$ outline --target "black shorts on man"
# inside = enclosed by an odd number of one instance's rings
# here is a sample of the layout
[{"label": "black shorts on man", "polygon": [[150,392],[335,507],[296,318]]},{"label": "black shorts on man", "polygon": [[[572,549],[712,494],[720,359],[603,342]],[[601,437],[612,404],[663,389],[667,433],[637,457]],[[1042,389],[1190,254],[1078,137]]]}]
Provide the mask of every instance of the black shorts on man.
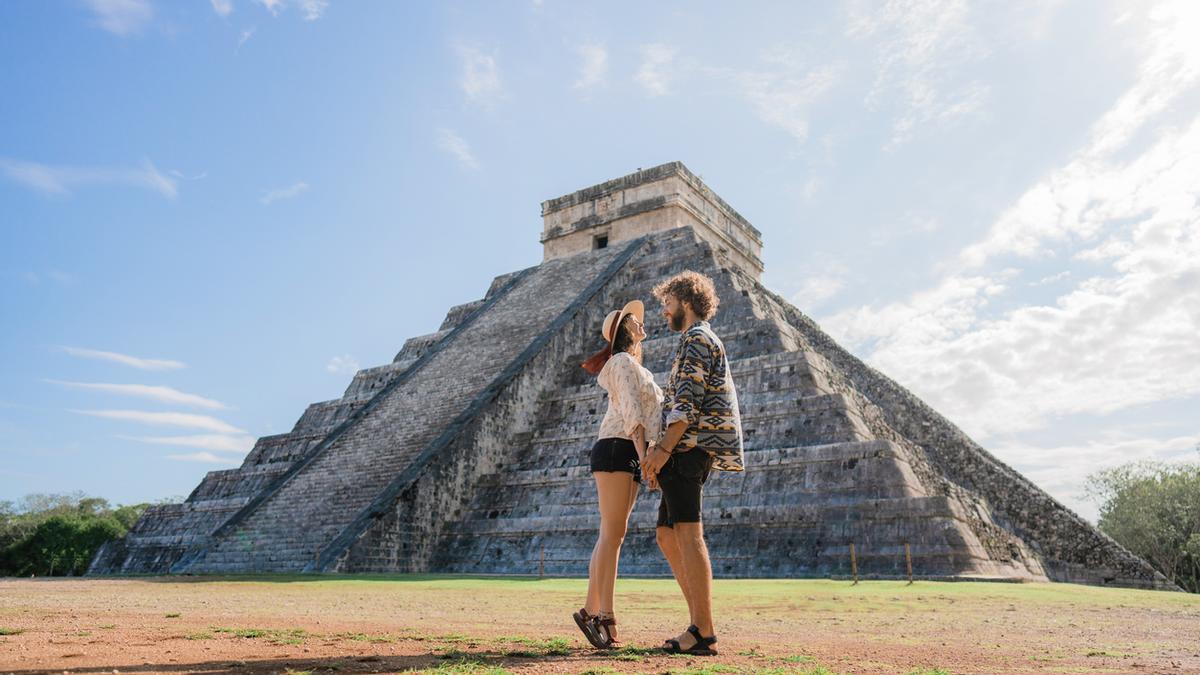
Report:
[{"label": "black shorts on man", "polygon": [[603,438],[596,441],[591,450],[590,468],[592,472],[614,472],[618,471],[632,473],[634,481],[640,483],[642,478],[640,463],[636,448],[632,440],[621,438]]},{"label": "black shorts on man", "polygon": [[657,521],[657,527],[673,527],[675,523],[697,523],[701,521],[702,496],[703,486],[710,474],[713,464],[713,457],[705,450],[695,448],[689,451],[672,454],[658,474],[658,481],[662,492]]}]

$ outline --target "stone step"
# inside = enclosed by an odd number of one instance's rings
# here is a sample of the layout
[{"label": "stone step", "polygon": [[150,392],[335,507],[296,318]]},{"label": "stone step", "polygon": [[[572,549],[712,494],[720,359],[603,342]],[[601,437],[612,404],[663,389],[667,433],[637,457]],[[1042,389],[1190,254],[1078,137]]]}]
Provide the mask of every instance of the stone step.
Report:
[{"label": "stone step", "polygon": [[[923,574],[960,574],[984,568],[987,556],[962,540],[960,520],[942,497],[871,500],[854,505],[823,509],[799,508],[781,510],[773,524],[744,512],[729,518],[710,518],[705,521],[705,531],[715,574],[738,576],[769,576],[790,570],[789,576],[800,574],[849,574],[849,544],[854,542],[861,575],[904,572],[903,545],[909,542],[914,564]],[[439,566],[449,571],[464,572],[480,571],[482,564],[496,570],[499,560],[515,572],[527,569],[530,561],[540,562],[545,551],[546,573],[584,575],[598,525],[597,515],[577,522],[542,521],[554,529],[499,530],[476,532],[457,530],[447,545]],[[634,513],[622,553],[621,574],[668,574],[654,540],[652,513]]]}]

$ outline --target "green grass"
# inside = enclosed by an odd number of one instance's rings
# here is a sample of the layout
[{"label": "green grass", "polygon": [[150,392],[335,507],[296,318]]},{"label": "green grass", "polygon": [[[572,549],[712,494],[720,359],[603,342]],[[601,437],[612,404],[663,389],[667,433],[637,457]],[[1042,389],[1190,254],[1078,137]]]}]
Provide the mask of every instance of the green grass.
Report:
[{"label": "green grass", "polygon": [[564,656],[571,653],[570,644],[565,638],[555,638],[544,640],[516,636],[498,639],[500,642],[513,643],[521,645],[526,648],[509,650],[502,653],[506,656],[534,658],[550,656]]},{"label": "green grass", "polygon": [[116,628],[116,624],[106,624],[98,626],[99,629],[109,630],[114,629]]},{"label": "green grass", "polygon": [[376,635],[361,633],[337,633],[334,637],[362,642],[375,643],[392,643],[398,641],[401,637],[387,634],[380,634]]},{"label": "green grass", "polygon": [[208,640],[215,639],[215,635],[209,631],[199,631],[187,634],[184,637],[189,640]]},{"label": "green grass", "polygon": [[503,668],[492,666],[473,658],[462,658],[453,663],[445,664],[433,669],[427,669],[421,672],[440,675],[446,674],[481,675],[509,675],[510,671]]},{"label": "green grass", "polygon": [[940,668],[931,668],[929,669],[915,669],[909,672],[909,675],[950,675],[950,671]]},{"label": "green grass", "polygon": [[0,627],[0,636],[4,636],[17,635],[22,634],[25,630],[21,629]]},{"label": "green grass", "polygon": [[289,645],[302,644],[304,639],[311,635],[301,628],[280,629],[240,628],[212,627],[213,632],[217,633],[230,634],[237,638],[250,639],[264,638],[274,644],[283,645]]}]

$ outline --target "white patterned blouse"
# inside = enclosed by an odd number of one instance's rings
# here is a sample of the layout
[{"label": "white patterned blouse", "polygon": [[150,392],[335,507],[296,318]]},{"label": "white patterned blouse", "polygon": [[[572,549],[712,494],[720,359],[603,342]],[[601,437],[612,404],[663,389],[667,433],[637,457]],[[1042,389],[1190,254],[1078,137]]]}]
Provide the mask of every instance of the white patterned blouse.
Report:
[{"label": "white patterned blouse", "polygon": [[643,426],[647,443],[657,440],[661,432],[663,391],[653,380],[653,375],[628,353],[618,352],[608,360],[598,376],[597,381],[607,392],[609,405],[600,426],[599,438],[619,438],[632,439],[634,431],[639,424]]}]

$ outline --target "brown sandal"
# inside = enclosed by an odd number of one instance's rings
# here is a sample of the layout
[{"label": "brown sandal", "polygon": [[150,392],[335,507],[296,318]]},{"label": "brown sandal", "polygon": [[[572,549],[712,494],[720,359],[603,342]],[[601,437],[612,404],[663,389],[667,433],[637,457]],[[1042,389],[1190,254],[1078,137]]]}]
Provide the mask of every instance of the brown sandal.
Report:
[{"label": "brown sandal", "polygon": [[606,648],[611,649],[618,649],[622,646],[622,642],[617,638],[615,628],[617,623],[614,616],[609,615],[607,616],[601,615],[598,622],[601,633],[606,642]]},{"label": "brown sandal", "polygon": [[589,643],[598,649],[608,649],[608,640],[600,634],[599,618],[588,613],[585,608],[581,608],[572,615],[577,625]]}]

